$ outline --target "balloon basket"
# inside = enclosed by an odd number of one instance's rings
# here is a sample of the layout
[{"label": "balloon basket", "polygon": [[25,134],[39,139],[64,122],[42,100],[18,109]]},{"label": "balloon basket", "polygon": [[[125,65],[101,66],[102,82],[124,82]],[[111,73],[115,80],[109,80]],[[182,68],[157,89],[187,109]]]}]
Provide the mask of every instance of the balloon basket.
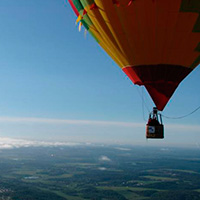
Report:
[{"label": "balloon basket", "polygon": [[147,124],[146,127],[146,138],[149,139],[163,139],[164,137],[164,126],[162,124],[154,126],[150,125]]},{"label": "balloon basket", "polygon": [[154,107],[152,112],[149,114],[149,118],[148,122],[146,126],[146,138],[149,139],[163,139],[164,137],[164,126],[162,121],[162,117],[160,113],[158,113],[158,109],[155,107]]}]

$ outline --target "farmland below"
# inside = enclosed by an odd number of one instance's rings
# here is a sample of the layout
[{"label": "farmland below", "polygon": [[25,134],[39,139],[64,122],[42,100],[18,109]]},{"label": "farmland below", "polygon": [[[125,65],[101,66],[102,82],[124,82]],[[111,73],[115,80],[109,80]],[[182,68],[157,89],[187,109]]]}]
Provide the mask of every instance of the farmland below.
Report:
[{"label": "farmland below", "polygon": [[93,200],[145,200],[161,200],[195,200],[200,199],[200,148],[192,149],[148,147],[120,146],[90,145],[67,146],[51,147],[33,147],[6,149],[0,151],[0,200],[74,200],[92,199]]}]

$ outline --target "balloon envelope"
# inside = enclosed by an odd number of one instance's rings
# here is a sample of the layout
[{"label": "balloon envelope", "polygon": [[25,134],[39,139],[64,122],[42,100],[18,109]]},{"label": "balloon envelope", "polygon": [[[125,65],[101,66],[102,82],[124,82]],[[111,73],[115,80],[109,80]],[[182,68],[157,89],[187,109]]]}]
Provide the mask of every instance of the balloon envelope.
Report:
[{"label": "balloon envelope", "polygon": [[81,21],[84,26],[102,47],[122,69],[132,81],[135,84],[144,85],[152,98],[158,109],[162,111],[179,84],[200,62],[200,0],[69,0],[73,9],[78,16],[77,22]]}]

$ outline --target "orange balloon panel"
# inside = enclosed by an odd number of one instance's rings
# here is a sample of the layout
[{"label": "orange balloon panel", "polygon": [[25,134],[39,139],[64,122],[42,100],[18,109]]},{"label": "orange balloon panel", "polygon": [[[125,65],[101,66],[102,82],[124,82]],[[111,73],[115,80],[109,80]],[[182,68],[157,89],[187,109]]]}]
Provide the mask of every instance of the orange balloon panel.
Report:
[{"label": "orange balloon panel", "polygon": [[[92,27],[97,33],[99,43],[107,52],[112,57],[135,84],[144,85],[148,91],[159,110],[163,110],[172,95],[179,84],[200,62],[200,0],[70,0],[71,5],[76,8],[81,17],[83,23],[88,30],[92,30]],[[85,16],[89,17],[87,20]]]}]

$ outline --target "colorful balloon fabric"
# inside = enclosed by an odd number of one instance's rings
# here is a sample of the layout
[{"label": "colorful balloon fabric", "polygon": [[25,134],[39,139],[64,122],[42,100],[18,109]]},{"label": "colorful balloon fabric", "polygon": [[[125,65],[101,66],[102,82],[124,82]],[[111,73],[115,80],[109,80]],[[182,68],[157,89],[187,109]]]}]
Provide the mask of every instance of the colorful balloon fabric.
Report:
[{"label": "colorful balloon fabric", "polygon": [[144,85],[149,93],[158,109],[162,111],[179,84],[193,69],[199,65],[200,61],[200,0],[68,0],[77,16],[77,23],[84,26],[99,44],[122,69],[132,81],[136,85]]}]

